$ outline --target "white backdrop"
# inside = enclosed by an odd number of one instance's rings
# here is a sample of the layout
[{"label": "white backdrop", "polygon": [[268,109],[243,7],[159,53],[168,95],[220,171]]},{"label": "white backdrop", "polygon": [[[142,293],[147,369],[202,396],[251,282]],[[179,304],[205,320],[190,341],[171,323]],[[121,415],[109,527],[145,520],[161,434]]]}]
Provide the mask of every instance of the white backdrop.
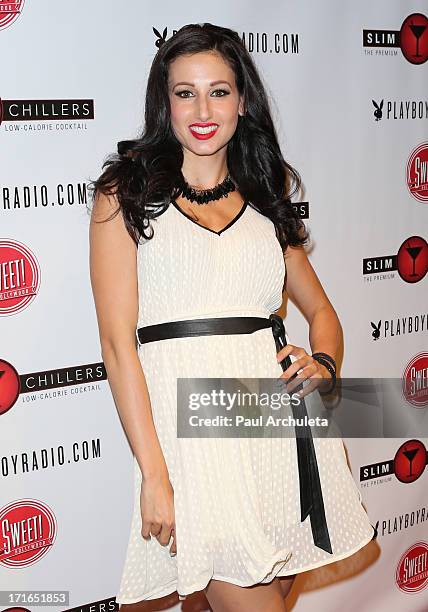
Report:
[{"label": "white backdrop", "polygon": [[[0,589],[69,590],[70,602],[50,609],[113,610],[126,550],[132,510],[132,459],[102,367],[96,320],[89,280],[86,183],[99,174],[102,162],[119,140],[135,137],[142,126],[145,81],[156,50],[154,28],[169,35],[186,23],[206,21],[234,28],[243,35],[267,85],[285,158],[301,172],[305,186],[314,247],[309,256],[346,331],[342,376],[402,378],[409,362],[411,375],[427,373],[427,250],[422,239],[427,239],[427,178],[418,186],[419,198],[407,188],[406,167],[413,151],[428,141],[428,62],[416,64],[406,59],[396,34],[393,47],[363,46],[363,30],[398,32],[408,15],[422,13],[413,22],[420,25],[428,11],[427,1],[379,0],[356,3],[277,0],[263,7],[253,0],[217,1],[213,7],[196,8],[193,3],[92,0],[81,10],[67,2],[0,1],[0,50],[3,58],[0,82],[0,339],[0,550]],[[404,610],[418,612],[428,609],[428,579],[419,573],[408,591],[397,586],[397,567],[408,568],[411,559],[428,560],[427,504],[426,437],[418,447],[423,466],[414,482],[401,482],[402,453],[419,442],[405,439],[345,440],[351,468],[373,525],[378,525],[378,539],[349,559],[300,575],[290,597],[296,611],[349,609],[362,611]],[[406,246],[421,246],[414,278],[407,252],[400,260],[400,271],[363,273],[363,260],[395,256],[404,242]],[[291,303],[284,315],[289,340],[309,350],[307,324]],[[414,55],[416,40],[408,30],[401,35],[401,45]],[[428,159],[426,144],[415,161],[421,177]],[[427,29],[419,40],[420,63],[428,50]],[[275,36],[289,45],[275,52]]]}]

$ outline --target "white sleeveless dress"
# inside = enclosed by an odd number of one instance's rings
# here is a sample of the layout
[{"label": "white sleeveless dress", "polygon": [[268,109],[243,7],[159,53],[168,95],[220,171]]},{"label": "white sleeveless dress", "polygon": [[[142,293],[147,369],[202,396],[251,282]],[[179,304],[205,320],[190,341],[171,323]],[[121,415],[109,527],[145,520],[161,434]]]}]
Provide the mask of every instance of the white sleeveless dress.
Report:
[{"label": "white sleeveless dress", "polygon": [[[299,481],[295,438],[176,438],[177,377],[278,378],[282,373],[271,327],[249,334],[217,335],[168,339],[138,345],[139,356],[147,382],[155,426],[165,458],[174,492],[177,556],[170,557],[169,546],[161,546],[155,536],[146,541],[141,535],[140,492],[141,472],[134,457],[135,497],[129,540],[117,601],[124,604],[162,597],[177,590],[180,598],[203,589],[212,578],[244,586],[269,582],[276,576],[285,576],[313,569],[352,555],[372,539],[374,530],[361,503],[361,496],[347,464],[341,438],[314,439],[327,522],[333,554],[314,546],[309,517],[300,522]],[[139,327],[175,320],[210,317],[253,316],[267,317],[281,306],[285,269],[283,254],[272,222],[246,202],[236,217],[219,233],[200,225],[173,203],[153,222],[154,237],[138,245]]]}]

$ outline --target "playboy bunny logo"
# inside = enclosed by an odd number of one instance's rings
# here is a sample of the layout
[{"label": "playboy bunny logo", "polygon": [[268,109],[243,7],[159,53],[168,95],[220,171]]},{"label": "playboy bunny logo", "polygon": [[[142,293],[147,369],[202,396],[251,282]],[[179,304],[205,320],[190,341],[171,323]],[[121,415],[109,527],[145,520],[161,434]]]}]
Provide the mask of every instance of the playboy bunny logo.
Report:
[{"label": "playboy bunny logo", "polygon": [[373,340],[378,340],[380,337],[380,333],[381,319],[376,326],[372,321],[371,324],[373,330],[372,334]]},{"label": "playboy bunny logo", "polygon": [[379,106],[372,98],[372,102],[375,108],[374,115],[376,121],[379,121],[381,118],[382,120],[382,110],[384,102],[383,98]]},{"label": "playboy bunny logo", "polygon": [[167,33],[167,27],[165,27],[162,34],[154,27],[152,27],[154,34],[158,37],[156,41],[155,42],[155,47],[160,48],[162,44],[166,41]]}]

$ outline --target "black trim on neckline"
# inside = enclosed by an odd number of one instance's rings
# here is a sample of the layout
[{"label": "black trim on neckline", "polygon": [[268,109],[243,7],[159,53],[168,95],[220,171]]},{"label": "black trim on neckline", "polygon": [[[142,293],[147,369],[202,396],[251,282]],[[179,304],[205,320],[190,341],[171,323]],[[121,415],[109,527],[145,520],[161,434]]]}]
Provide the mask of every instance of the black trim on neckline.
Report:
[{"label": "black trim on neckline", "polygon": [[237,222],[244,212],[249,202],[245,200],[241,208],[237,214],[225,227],[218,231],[212,229],[202,225],[194,220],[190,215],[180,208],[174,199],[171,199],[171,202],[178,212],[179,212],[188,219],[196,225],[205,230],[215,234],[220,235],[228,229]]}]

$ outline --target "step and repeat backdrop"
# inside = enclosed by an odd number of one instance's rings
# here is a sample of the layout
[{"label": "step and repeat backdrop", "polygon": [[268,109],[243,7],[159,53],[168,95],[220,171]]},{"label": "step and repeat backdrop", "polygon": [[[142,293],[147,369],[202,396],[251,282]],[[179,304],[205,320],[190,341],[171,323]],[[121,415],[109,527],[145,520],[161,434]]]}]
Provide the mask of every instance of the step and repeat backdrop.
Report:
[{"label": "step and repeat backdrop", "polygon": [[[105,611],[119,609],[115,601],[127,547],[133,500],[133,459],[114,404],[100,353],[98,331],[89,278],[88,183],[100,173],[102,163],[119,140],[135,137],[142,129],[146,77],[158,47],[185,23],[210,22],[236,29],[260,69],[272,102],[272,110],[285,158],[300,171],[306,190],[296,205],[312,233],[310,259],[341,320],[346,338],[341,376],[399,378],[413,390],[404,400],[417,410],[427,404],[428,368],[428,1],[366,0],[358,3],[276,0],[265,5],[250,0],[220,1],[201,9],[189,0],[171,2],[93,0],[80,5],[64,1],[0,0],[0,250],[0,572],[1,610],[54,610]],[[427,438],[403,434],[402,438],[344,439],[350,466],[377,537],[351,558],[299,575],[289,599],[296,611],[322,610],[397,611],[422,612],[428,610]],[[309,348],[307,323],[292,303],[282,312],[290,342]],[[186,602],[186,610],[209,608],[201,594]],[[26,596],[6,598],[6,591],[29,591]],[[181,602],[172,596],[170,609],[181,610]]]}]

